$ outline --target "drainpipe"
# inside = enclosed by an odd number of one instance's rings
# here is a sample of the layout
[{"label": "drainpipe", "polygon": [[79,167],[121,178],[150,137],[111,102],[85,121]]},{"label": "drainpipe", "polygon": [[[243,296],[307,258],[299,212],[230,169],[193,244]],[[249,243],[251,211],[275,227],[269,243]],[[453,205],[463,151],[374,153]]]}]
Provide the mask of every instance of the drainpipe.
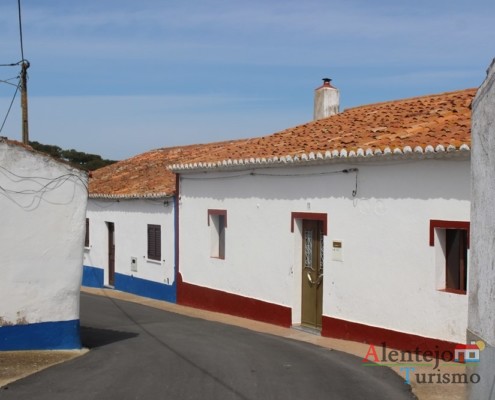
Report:
[{"label": "drainpipe", "polygon": [[180,299],[180,294],[182,279],[179,268],[180,255],[179,252],[180,248],[179,241],[179,216],[180,194],[180,176],[177,172],[176,175],[175,193],[174,202],[174,247],[175,255],[174,253],[175,275],[175,285],[176,291],[175,295],[177,304],[180,304],[179,297]]}]

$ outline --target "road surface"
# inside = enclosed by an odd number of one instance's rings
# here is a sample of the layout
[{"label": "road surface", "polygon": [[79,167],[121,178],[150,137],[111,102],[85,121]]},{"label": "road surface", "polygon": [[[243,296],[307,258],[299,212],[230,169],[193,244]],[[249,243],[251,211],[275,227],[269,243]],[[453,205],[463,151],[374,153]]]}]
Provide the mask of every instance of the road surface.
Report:
[{"label": "road surface", "polygon": [[86,355],[50,368],[8,385],[6,389],[0,389],[0,399],[44,399],[48,400],[129,399],[191,399],[220,400],[227,399],[260,400],[266,399],[299,400],[341,399],[398,400],[414,398],[403,379],[387,368],[362,367],[361,358],[305,343],[256,332],[237,327],[189,317],[110,298],[81,293],[81,321],[83,345],[92,349]]}]

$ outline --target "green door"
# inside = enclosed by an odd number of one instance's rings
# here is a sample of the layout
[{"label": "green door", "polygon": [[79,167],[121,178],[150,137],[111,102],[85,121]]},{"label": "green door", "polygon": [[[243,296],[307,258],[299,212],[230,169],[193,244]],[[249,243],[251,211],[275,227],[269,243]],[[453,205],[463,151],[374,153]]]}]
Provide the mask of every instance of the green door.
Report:
[{"label": "green door", "polygon": [[323,275],[323,240],[322,225],[321,221],[303,220],[302,267],[302,311],[301,322],[304,326],[321,329],[322,323]]}]

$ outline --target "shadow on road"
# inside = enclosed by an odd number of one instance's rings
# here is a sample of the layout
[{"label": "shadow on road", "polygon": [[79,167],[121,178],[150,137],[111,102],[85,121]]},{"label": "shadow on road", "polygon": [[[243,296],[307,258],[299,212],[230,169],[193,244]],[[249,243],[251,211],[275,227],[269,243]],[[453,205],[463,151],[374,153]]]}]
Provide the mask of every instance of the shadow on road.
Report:
[{"label": "shadow on road", "polygon": [[100,347],[111,344],[116,342],[133,338],[139,335],[136,333],[121,331],[97,328],[81,326],[80,332],[81,336],[82,345],[87,348],[95,348]]}]

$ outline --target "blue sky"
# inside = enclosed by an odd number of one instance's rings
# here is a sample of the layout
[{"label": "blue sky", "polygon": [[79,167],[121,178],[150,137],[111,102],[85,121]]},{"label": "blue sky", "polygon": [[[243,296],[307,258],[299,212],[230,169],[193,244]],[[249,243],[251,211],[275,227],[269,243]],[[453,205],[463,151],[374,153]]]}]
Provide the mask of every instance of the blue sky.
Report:
[{"label": "blue sky", "polygon": [[[265,135],[311,120],[314,90],[327,75],[341,91],[341,109],[377,102],[479,86],[495,53],[495,2],[480,0],[377,1],[289,0],[90,0],[80,1],[54,0],[22,0],[25,58],[30,61],[29,90],[30,139],[99,154],[107,158],[122,159],[153,148]],[[16,0],[1,0],[0,5],[0,64],[20,61]],[[17,98],[1,135],[21,139],[20,102]],[[0,125],[16,89],[12,86],[0,82]],[[18,67],[0,67],[0,80],[17,77]]]}]

